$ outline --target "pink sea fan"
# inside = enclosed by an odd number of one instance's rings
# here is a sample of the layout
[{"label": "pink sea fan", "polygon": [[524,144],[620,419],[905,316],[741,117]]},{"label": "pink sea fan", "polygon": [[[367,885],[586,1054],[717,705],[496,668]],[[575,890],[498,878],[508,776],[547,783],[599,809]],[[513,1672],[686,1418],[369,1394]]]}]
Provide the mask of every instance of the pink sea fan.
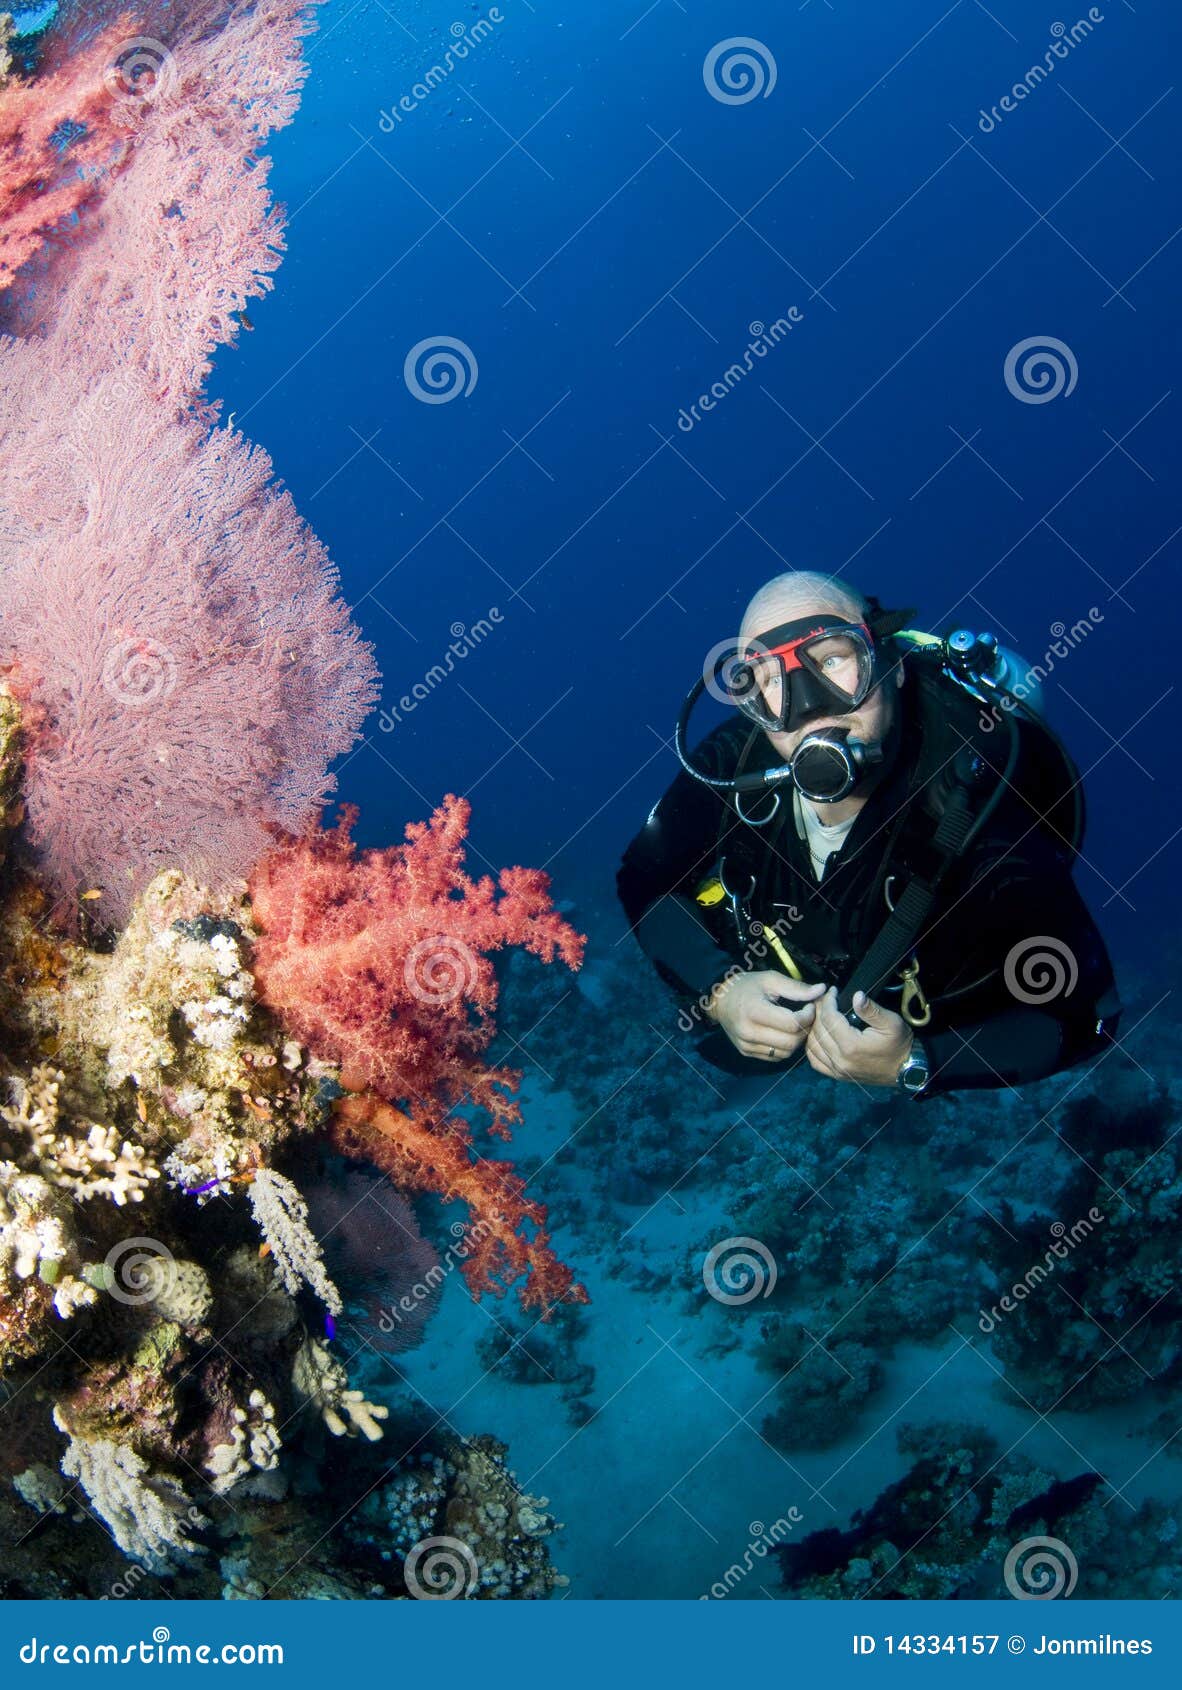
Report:
[{"label": "pink sea fan", "polygon": [[157,1],[144,16],[164,33],[168,58],[150,96],[125,93],[128,146],[71,233],[25,267],[14,290],[21,337],[0,342],[0,660],[28,708],[27,804],[29,842],[67,920],[82,883],[103,888],[102,916],[122,922],[134,896],[158,867],[176,865],[220,889],[243,878],[267,841],[267,823],[296,831],[311,820],[335,786],[328,764],[353,744],[377,691],[372,651],[352,624],[326,553],[273,476],[269,456],[232,428],[209,428],[216,410],[200,396],[212,349],[238,332],[235,312],[270,283],[283,233],[256,150],[265,134],[290,118],[304,71],[298,47],[310,24],[306,5],[277,0],[214,10],[206,0],[168,8]]},{"label": "pink sea fan", "polygon": [[[14,75],[0,89],[0,290],[9,286],[17,270],[40,250],[50,235],[94,195],[101,165],[109,172],[115,168],[126,137],[115,121],[117,108],[105,75],[125,30],[116,24],[78,49],[59,69],[45,69],[35,84]],[[62,145],[62,137],[73,130],[71,144]]]},{"label": "pink sea fan", "polygon": [[[284,249],[284,215],[268,195],[269,159],[259,151],[269,134],[291,121],[307,71],[301,42],[316,25],[311,0],[141,0],[134,7],[97,0],[66,18],[63,38],[49,50],[49,65],[88,57],[105,44],[109,61],[103,79],[112,96],[110,128],[125,138],[106,166],[89,161],[81,168],[91,190],[75,226],[59,230],[42,257],[25,267],[12,291],[10,325],[22,333],[48,324],[64,352],[85,369],[144,373],[151,393],[184,408],[197,398],[215,348],[238,337],[243,306],[270,289]],[[64,71],[21,88],[24,101],[56,86]],[[91,146],[89,134],[66,150],[67,159]],[[0,91],[0,115],[9,94]]]},{"label": "pink sea fan", "polygon": [[[102,916],[122,922],[134,893],[161,867],[178,865],[213,886],[243,877],[269,843],[264,818],[297,828],[333,790],[328,761],[349,746],[372,699],[373,662],[335,591],[336,577],[320,542],[300,518],[288,494],[272,483],[269,456],[236,433],[146,412],[106,376],[79,400],[80,413],[39,467],[57,483],[24,531],[6,580],[0,638],[18,690],[32,707],[26,783],[29,833],[41,871],[64,899],[84,881],[103,888]],[[3,528],[24,501],[5,499]]]}]

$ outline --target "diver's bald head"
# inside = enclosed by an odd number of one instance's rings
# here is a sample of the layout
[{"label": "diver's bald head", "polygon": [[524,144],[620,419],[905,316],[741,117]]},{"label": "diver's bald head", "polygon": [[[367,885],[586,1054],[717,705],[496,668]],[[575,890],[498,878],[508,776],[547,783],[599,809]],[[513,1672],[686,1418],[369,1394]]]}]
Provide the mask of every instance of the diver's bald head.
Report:
[{"label": "diver's bald head", "polygon": [[867,599],[858,589],[837,576],[804,570],[784,572],[765,583],[750,600],[742,620],[740,638],[744,644],[784,623],[816,613],[835,615],[859,622],[864,620],[868,610]]}]

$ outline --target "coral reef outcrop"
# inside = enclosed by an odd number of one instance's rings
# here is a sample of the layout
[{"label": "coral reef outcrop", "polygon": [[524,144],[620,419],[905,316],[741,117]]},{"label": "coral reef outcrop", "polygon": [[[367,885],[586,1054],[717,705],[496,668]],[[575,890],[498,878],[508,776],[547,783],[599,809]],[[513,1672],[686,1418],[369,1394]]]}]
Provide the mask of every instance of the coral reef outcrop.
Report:
[{"label": "coral reef outcrop", "polygon": [[[1097,1474],[1085,1472],[1060,1480],[1019,1454],[1000,1455],[992,1436],[980,1427],[954,1423],[900,1428],[899,1451],[914,1458],[906,1473],[855,1516],[849,1529],[826,1528],[778,1549],[787,1593],[796,1599],[986,1599],[1070,1593],[1082,1598],[1147,1599],[1167,1597],[1176,1586],[1181,1566],[1175,1519],[1156,1502],[1146,1503],[1131,1515],[1106,1506],[1113,1497]],[[1020,1552],[1043,1545],[1045,1564],[1028,1566]]]},{"label": "coral reef outcrop", "polygon": [[[214,893],[175,869],[151,879],[121,930],[88,910],[81,938],[65,937],[44,920],[46,897],[20,843],[20,717],[14,699],[0,691],[0,838],[10,845],[0,876],[0,1369],[10,1394],[0,1473],[46,1530],[70,1512],[98,1521],[132,1563],[169,1585],[216,1576],[209,1556],[244,1512],[285,1509],[291,1470],[316,1466],[318,1441],[359,1448],[385,1440],[391,1408],[352,1381],[335,1334],[338,1320],[372,1325],[373,1302],[357,1311],[331,1275],[298,1180],[329,1145],[336,1100],[392,1106],[342,1085],[339,1047],[263,1002],[256,983],[257,913],[245,893]],[[448,1467],[444,1511],[482,1567],[480,1594],[543,1594],[554,1576],[540,1544],[550,1528],[540,1507],[510,1499],[500,1459],[476,1443]],[[575,1287],[548,1247],[544,1209],[501,1162],[503,1199],[463,1227],[482,1272],[476,1288],[496,1290],[529,1269],[524,1294],[549,1303]],[[404,1135],[397,1165],[405,1190],[478,1199],[482,1190],[468,1135],[419,1126]],[[395,1259],[429,1268],[439,1260],[418,1235],[407,1201],[394,1190],[369,1227],[408,1225],[409,1241]],[[430,1283],[410,1303],[399,1343],[414,1343],[439,1303]],[[544,887],[532,883],[529,919],[566,946],[568,929],[547,920]],[[473,1076],[493,1025],[487,1002],[479,1038],[463,1050],[463,1073]],[[421,1081],[434,1120],[445,1063]],[[311,1174],[323,1184],[349,1172],[339,1156]],[[423,861],[386,866],[393,907],[397,869],[413,867],[424,894]],[[243,1573],[223,1573],[227,1585],[258,1584],[248,1552]],[[464,908],[451,892],[437,912],[443,941],[448,910]],[[478,1256],[484,1231],[491,1231],[497,1253]],[[266,1580],[290,1590],[276,1561]],[[338,1202],[331,1226],[349,1229]],[[371,1581],[340,1594],[374,1594]],[[242,1562],[231,1541],[222,1560]]]}]

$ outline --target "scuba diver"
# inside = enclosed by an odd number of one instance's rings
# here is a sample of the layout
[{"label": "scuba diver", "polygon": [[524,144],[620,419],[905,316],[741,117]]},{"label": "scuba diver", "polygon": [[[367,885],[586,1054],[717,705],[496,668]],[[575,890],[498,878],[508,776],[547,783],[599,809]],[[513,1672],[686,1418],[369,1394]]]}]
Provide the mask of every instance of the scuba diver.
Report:
[{"label": "scuba diver", "polygon": [[[916,1098],[958,1089],[1021,1085],[1070,1067],[1110,1046],[1121,1010],[1105,945],[1071,878],[1085,823],[1077,766],[1038,712],[1017,658],[988,634],[954,633],[946,640],[906,628],[911,612],[890,612],[837,578],[798,570],[772,579],[750,601],[737,642],[711,660],[684,704],[675,740],[682,770],[624,854],[617,881],[620,899],[641,947],[682,1003],[681,1027],[701,1027],[700,1052],[717,1066],[739,1074],[802,1061],[834,1080],[895,1087]],[[690,754],[685,737],[693,707],[705,689],[738,708]]]}]

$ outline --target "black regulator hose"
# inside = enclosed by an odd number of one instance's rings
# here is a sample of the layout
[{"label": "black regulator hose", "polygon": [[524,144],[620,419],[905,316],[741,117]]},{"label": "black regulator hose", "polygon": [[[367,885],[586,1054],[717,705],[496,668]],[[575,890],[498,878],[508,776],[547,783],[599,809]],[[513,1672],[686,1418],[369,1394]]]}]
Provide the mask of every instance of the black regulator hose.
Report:
[{"label": "black regulator hose", "polygon": [[684,770],[698,781],[720,792],[749,793],[768,789],[783,780],[793,778],[791,764],[776,765],[766,770],[735,776],[714,777],[708,774],[693,763],[687,749],[687,733],[690,716],[706,687],[706,680],[700,677],[687,694],[676,725],[674,740],[675,751]]}]

